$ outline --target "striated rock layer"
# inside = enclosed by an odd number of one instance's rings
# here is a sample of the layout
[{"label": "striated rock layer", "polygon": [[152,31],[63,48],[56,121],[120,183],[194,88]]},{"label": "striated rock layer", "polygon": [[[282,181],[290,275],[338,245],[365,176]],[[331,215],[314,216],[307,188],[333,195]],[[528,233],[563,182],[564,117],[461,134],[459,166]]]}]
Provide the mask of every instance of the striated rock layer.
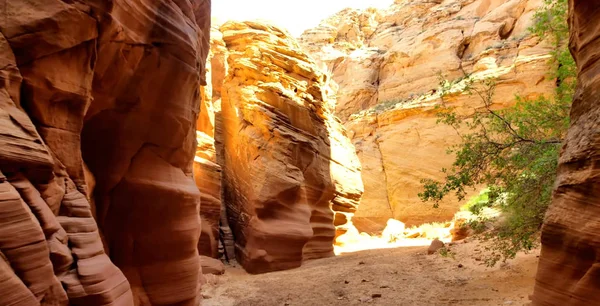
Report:
[{"label": "striated rock layer", "polygon": [[398,1],[387,9],[345,10],[323,21],[319,27],[306,31],[300,38],[300,43],[323,66],[330,70],[338,87],[336,112],[344,122],[360,159],[365,190],[360,206],[353,219],[359,229],[367,232],[382,230],[389,218],[401,220],[409,226],[429,222],[450,220],[461,204],[454,199],[446,199],[437,210],[421,202],[417,195],[422,189],[421,179],[443,179],[444,175],[439,169],[451,167],[453,156],[445,154],[447,147],[460,143],[460,138],[452,128],[436,123],[435,105],[440,103],[438,88],[441,77],[456,85],[447,102],[464,114],[471,113],[482,104],[478,97],[461,94],[461,82],[467,74],[472,79],[494,78],[497,84],[494,99],[495,107],[502,108],[515,102],[514,96],[533,97],[552,92],[553,82],[546,79],[551,48],[549,44],[529,35],[527,28],[532,24],[534,11],[543,4],[543,0],[458,0],[440,1],[420,0]]},{"label": "striated rock layer", "polygon": [[132,0],[94,1],[25,0],[5,2],[0,12],[0,196],[0,305],[197,305],[200,265],[198,253],[200,226],[198,214],[200,195],[192,177],[192,166],[196,143],[196,123],[200,100],[199,85],[204,82],[204,63],[208,50],[210,1],[152,1]]},{"label": "striated rock layer", "polygon": [[552,203],[547,213],[542,232],[542,247],[533,297],[533,305],[598,305],[600,290],[600,146],[600,84],[600,53],[600,13],[598,1],[569,0],[570,48],[577,65],[578,72],[577,87],[571,111],[571,124],[560,156],[558,174]]},{"label": "striated rock layer", "polygon": [[224,200],[235,239],[236,257],[248,272],[257,273],[298,267],[303,259],[329,256],[333,254],[332,244],[337,230],[341,233],[357,206],[363,190],[358,160],[341,124],[332,113],[334,105],[326,76],[287,33],[276,27],[254,22],[235,23],[229,22],[220,27],[227,50],[228,71],[222,84],[212,85],[221,87],[221,111],[217,116],[217,143],[222,149]]}]

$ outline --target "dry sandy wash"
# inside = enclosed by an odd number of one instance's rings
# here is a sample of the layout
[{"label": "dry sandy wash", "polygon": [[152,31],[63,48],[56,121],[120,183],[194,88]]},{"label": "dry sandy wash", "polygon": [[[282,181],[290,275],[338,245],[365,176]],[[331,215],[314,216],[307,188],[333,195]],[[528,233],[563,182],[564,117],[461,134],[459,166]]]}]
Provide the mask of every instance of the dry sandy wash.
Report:
[{"label": "dry sandy wash", "polygon": [[529,305],[529,296],[533,290],[539,251],[520,255],[514,260],[489,269],[480,262],[477,254],[484,248],[476,242],[461,243],[450,247],[455,254],[453,258],[437,255],[426,255],[427,247],[418,247],[372,250],[347,254],[330,258],[307,262],[299,269],[250,276],[239,267],[228,267],[224,276],[213,276],[203,288],[203,306],[300,305],[412,305]]}]

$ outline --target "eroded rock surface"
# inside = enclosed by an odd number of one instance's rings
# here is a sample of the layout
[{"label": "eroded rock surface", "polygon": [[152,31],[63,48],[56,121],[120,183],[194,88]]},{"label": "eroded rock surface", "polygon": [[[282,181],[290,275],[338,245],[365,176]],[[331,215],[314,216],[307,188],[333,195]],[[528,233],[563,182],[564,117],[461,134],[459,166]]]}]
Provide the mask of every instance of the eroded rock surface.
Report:
[{"label": "eroded rock surface", "polygon": [[0,305],[197,305],[200,268],[198,252],[200,228],[198,213],[200,194],[192,177],[192,166],[196,145],[196,120],[199,109],[199,86],[204,80],[204,63],[208,50],[210,1],[92,1],[25,0],[5,2],[0,12],[0,195]]},{"label": "eroded rock surface", "polygon": [[228,71],[221,85],[213,83],[213,87],[221,87],[221,111],[217,116],[217,151],[221,151],[223,174],[224,200],[235,239],[237,259],[251,274],[298,267],[304,259],[334,255],[332,245],[336,233],[341,233],[356,209],[362,193],[362,184],[358,159],[342,125],[333,115],[334,100],[329,97],[332,93],[326,76],[285,31],[265,24],[252,22],[239,23],[229,22],[220,28],[227,51],[227,69],[212,67],[216,71]]},{"label": "eroded rock surface", "polygon": [[388,218],[396,218],[409,226],[429,222],[450,220],[460,205],[455,199],[444,200],[438,210],[421,202],[417,195],[422,189],[421,179],[443,179],[444,174],[439,170],[451,166],[454,157],[446,154],[446,149],[461,141],[455,131],[447,126],[436,124],[435,105],[440,103],[438,90],[441,76],[456,85],[447,101],[464,114],[472,113],[481,103],[478,97],[461,94],[461,81],[468,76],[472,79],[494,78],[497,84],[494,99],[495,107],[500,108],[514,103],[516,94],[525,97],[534,97],[552,92],[553,82],[546,79],[550,49],[548,44],[528,34],[535,10],[542,5],[542,0],[459,0],[443,1],[415,0],[411,1],[398,1],[387,10],[345,10],[323,21],[319,27],[306,31],[300,38],[301,46],[330,71],[339,87],[336,110],[349,132],[363,168],[362,174],[365,190],[360,206],[353,220],[358,228],[367,232],[382,230]]},{"label": "eroded rock surface", "polygon": [[542,232],[542,248],[533,297],[533,305],[597,305],[600,292],[600,264],[598,255],[600,250],[600,155],[600,91],[599,56],[600,44],[600,14],[598,1],[569,0],[570,44],[571,52],[577,64],[578,75],[577,86],[571,111],[571,124],[560,156],[557,180],[552,203],[547,213]]}]

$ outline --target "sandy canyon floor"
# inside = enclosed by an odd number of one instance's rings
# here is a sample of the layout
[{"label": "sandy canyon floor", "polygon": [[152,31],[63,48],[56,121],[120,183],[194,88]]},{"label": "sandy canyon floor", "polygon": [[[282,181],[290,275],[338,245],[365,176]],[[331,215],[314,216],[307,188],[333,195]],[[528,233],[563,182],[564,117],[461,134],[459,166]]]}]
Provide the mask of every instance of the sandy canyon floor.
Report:
[{"label": "sandy canyon floor", "polygon": [[529,295],[533,291],[534,279],[538,260],[539,250],[526,254],[521,254],[514,260],[489,268],[484,265],[479,257],[483,247],[474,240],[466,243],[460,242],[451,247],[454,254],[453,258],[426,254],[427,247],[418,247],[372,250],[346,254],[335,257],[307,262],[300,268],[286,271],[257,275],[249,275],[238,266],[228,266],[225,275],[209,277],[209,283],[204,286],[202,306],[212,306],[255,305],[259,306],[284,305],[292,306],[299,305],[423,305],[529,305]]}]

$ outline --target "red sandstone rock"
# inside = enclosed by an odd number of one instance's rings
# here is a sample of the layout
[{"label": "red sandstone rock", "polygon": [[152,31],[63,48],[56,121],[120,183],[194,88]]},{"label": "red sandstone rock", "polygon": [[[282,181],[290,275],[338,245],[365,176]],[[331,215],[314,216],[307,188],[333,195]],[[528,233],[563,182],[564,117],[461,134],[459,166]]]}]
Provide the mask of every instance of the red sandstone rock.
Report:
[{"label": "red sandstone rock", "polygon": [[199,264],[197,247],[200,233],[200,220],[198,214],[200,195],[192,177],[192,165],[195,151],[196,121],[199,109],[199,86],[203,79],[203,59],[200,54],[208,51],[208,36],[199,34],[208,33],[207,13],[210,2],[205,1],[195,10],[205,14],[193,15],[194,11],[189,2],[163,1],[151,4],[141,1],[121,1],[112,8],[111,18],[103,21],[94,78],[94,101],[86,115],[86,123],[82,133],[82,144],[84,156],[97,181],[95,192],[98,221],[104,233],[111,257],[129,279],[135,296],[143,304],[164,304],[195,305],[197,301]]},{"label": "red sandstone rock", "polygon": [[571,124],[559,161],[558,175],[552,203],[548,211],[542,231],[542,248],[533,297],[533,305],[598,305],[600,293],[600,221],[600,102],[600,59],[600,1],[570,0],[570,48],[578,67],[578,84],[571,112]]},{"label": "red sandstone rock", "polygon": [[229,223],[234,233],[236,246],[236,257],[249,273],[258,273],[298,267],[304,259],[333,255],[332,243],[336,235],[335,226],[344,226],[355,210],[362,193],[362,184],[358,160],[341,124],[333,116],[333,102],[329,97],[330,91],[327,78],[286,32],[266,24],[251,22],[240,23],[228,22],[220,28],[228,51],[228,72],[222,85],[222,122],[217,120],[217,142],[223,144],[223,159],[220,163],[223,168],[224,201],[228,207]]},{"label": "red sandstone rock", "polygon": [[210,0],[182,1],[95,1],[24,0],[6,2],[0,13],[0,218],[0,305],[196,305],[200,270],[198,247],[200,228],[198,209],[200,194],[193,180],[192,166],[196,145],[196,120],[199,109],[199,87],[204,81],[204,64],[208,51]]},{"label": "red sandstone rock", "polygon": [[50,252],[43,231],[32,212],[19,193],[6,179],[1,173],[0,186],[0,248],[5,266],[1,268],[3,280],[9,284],[0,288],[0,304],[9,305],[13,303],[17,305],[34,305],[38,303],[42,304],[54,302],[60,305],[67,305],[67,294],[62,288],[57,278],[54,274],[52,263],[49,256]]},{"label": "red sandstone rock", "polygon": [[[0,305],[65,305],[69,302],[74,305],[124,304],[118,301],[132,301],[127,280],[105,255],[87,199],[77,190],[65,171],[80,179],[82,190],[84,185],[82,172],[76,170],[83,165],[78,148],[80,139],[73,131],[81,128],[82,114],[78,113],[78,107],[64,107],[71,103],[84,103],[80,106],[86,108],[85,88],[90,89],[92,83],[77,75],[78,62],[84,70],[89,66],[84,57],[78,56],[69,47],[73,44],[81,44],[74,49],[82,48],[79,34],[71,33],[74,21],[85,27],[86,14],[69,5],[31,1],[27,2],[12,2],[3,13],[11,17],[0,20],[0,60],[2,64],[0,90],[0,169],[8,178],[2,176],[0,219],[1,234],[0,251],[3,255],[2,278],[7,281],[0,288]],[[65,26],[65,35],[50,39],[51,31],[39,31],[29,36],[25,25],[36,24],[44,29],[52,29],[51,23]],[[34,8],[38,13],[26,16],[15,13]],[[27,109],[40,127],[35,127],[23,109]],[[69,72],[69,67],[74,68],[73,75],[62,75],[60,71]],[[95,26],[90,32],[85,38],[94,38]],[[61,159],[69,160],[71,167],[62,165]],[[48,70],[48,64],[54,59],[54,70]],[[72,56],[72,62],[65,61],[65,56]],[[54,45],[40,49],[46,42]],[[46,81],[42,84],[36,82],[41,79]],[[67,153],[66,147],[74,150]]]}]

